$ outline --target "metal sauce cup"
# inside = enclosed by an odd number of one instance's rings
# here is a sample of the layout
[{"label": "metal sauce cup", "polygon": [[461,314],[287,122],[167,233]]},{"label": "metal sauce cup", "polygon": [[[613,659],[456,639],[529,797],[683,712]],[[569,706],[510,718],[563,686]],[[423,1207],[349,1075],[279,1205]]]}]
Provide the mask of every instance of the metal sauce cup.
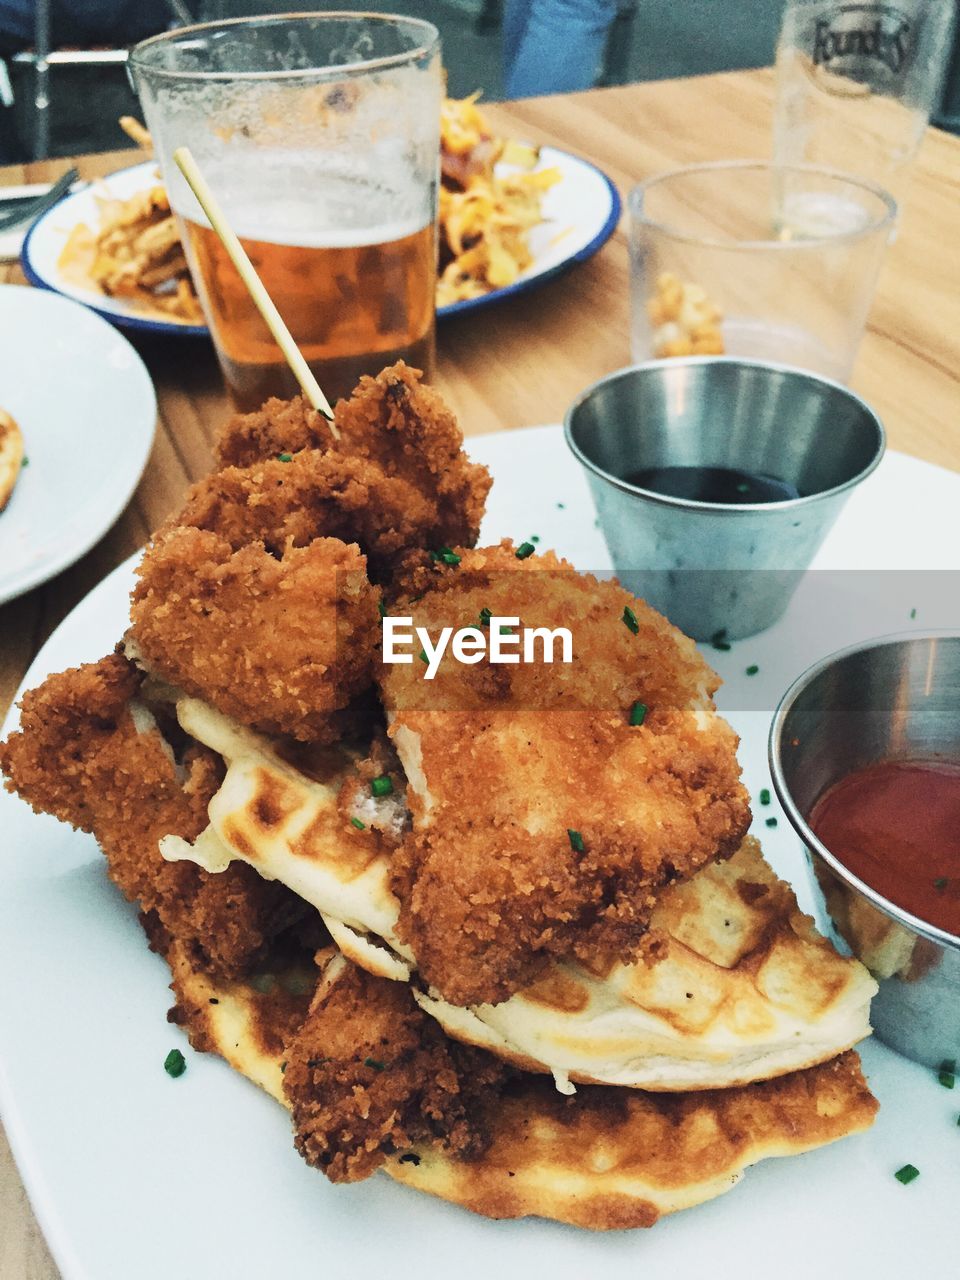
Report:
[{"label": "metal sauce cup", "polygon": [[960,939],[898,907],[849,871],[813,832],[806,821],[815,803],[827,788],[854,770],[879,762],[900,759],[939,759],[960,762],[960,634],[931,632],[881,638],[842,650],[810,668],[785,694],[774,717],[769,740],[769,759],[774,788],[788,818],[804,844],[815,883],[836,931],[880,982],[871,1017],[878,1037],[906,1056],[932,1067],[960,1056]]},{"label": "metal sauce cup", "polygon": [[[838,383],[787,366],[730,358],[692,357],[650,362],[619,370],[589,387],[572,406],[564,419],[567,444],[586,470],[602,530],[619,578],[694,639],[706,640],[722,629],[732,640],[766,629],[782,615],[799,580],[853,489],[877,467],[886,446],[880,419],[863,400]],[[800,498],[764,503],[729,505],[671,497],[631,484],[624,478],[649,467],[709,465],[771,476],[797,487]]]}]

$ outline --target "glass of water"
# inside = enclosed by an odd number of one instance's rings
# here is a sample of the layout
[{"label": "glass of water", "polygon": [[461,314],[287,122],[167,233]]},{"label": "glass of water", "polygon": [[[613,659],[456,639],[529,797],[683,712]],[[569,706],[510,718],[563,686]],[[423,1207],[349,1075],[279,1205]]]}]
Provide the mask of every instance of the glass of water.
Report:
[{"label": "glass of water", "polygon": [[774,159],[781,164],[811,163],[862,175],[890,190],[898,191],[904,168],[915,156],[939,91],[949,50],[955,0],[896,0],[896,4],[867,2],[852,4],[842,0],[788,0],[777,50],[777,90],[774,125]]},{"label": "glass of water", "polygon": [[635,361],[676,356],[724,354],[797,366],[844,383],[849,377],[871,305],[878,271],[896,217],[896,203],[886,191],[858,178],[808,166],[779,167],[767,162],[731,161],[687,167],[655,176],[634,189],[629,198],[632,309],[631,346]]}]

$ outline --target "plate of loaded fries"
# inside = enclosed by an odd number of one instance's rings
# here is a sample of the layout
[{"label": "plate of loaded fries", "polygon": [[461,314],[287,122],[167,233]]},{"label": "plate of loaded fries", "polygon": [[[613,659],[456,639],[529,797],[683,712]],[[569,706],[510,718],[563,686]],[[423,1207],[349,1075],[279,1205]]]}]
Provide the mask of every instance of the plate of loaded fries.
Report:
[{"label": "plate of loaded fries", "polygon": [[[540,285],[596,253],[614,233],[621,211],[620,195],[611,180],[589,161],[554,147],[534,145],[496,134],[474,95],[462,100],[444,99],[441,117],[441,177],[437,216],[438,251],[437,316],[441,320],[496,303]],[[189,268],[180,230],[156,162],[146,160],[102,177],[66,196],[35,222],[23,245],[20,262],[30,283],[80,301],[123,329],[190,337],[209,335]],[[153,148],[148,132],[126,117],[121,124],[149,153]]]},{"label": "plate of loaded fries", "polygon": [[[869,1037],[874,977],[819,930],[801,852],[771,798],[765,743],[771,714],[756,680],[797,618],[752,641],[698,648],[613,578],[583,477],[553,427],[469,440],[435,393],[402,366],[365,381],[335,409],[339,438],[299,400],[231,420],[220,437],[217,464],[145,550],[98,585],[40,651],[3,733],[0,890],[0,1100],[10,1140],[39,1220],[65,1278],[382,1274],[400,1277],[517,1275],[806,1276],[827,1265],[841,1275],[902,1276],[921,1246],[932,1273],[954,1269],[949,1230],[960,1187],[954,1074],[916,1066]],[[891,501],[902,514],[895,535],[921,555],[955,501],[960,479],[892,453],[848,506],[826,548],[884,550]],[[888,591],[870,625],[903,626]],[[554,634],[555,663],[525,658]],[[563,657],[563,626],[577,634],[571,661]]]}]

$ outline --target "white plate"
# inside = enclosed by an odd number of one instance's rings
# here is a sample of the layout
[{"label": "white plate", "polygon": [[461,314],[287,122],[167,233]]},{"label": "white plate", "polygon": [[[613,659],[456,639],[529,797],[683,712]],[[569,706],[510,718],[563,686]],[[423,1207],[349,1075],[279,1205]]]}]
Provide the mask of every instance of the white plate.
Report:
[{"label": "white plate", "polygon": [[[557,1280],[621,1277],[803,1280],[821,1274],[901,1280],[921,1266],[930,1276],[956,1274],[956,1209],[960,1196],[960,1092],[941,1088],[931,1074],[872,1041],[863,1046],[865,1066],[883,1109],[872,1132],[797,1158],[763,1162],[727,1196],[642,1231],[595,1235],[540,1221],[493,1223],[398,1186],[382,1175],[353,1186],[332,1187],[293,1152],[288,1118],[277,1105],[216,1059],[189,1051],[183,1035],[163,1021],[170,1000],[165,965],[147,951],[132,910],[109,884],[95,844],[4,793],[0,799],[0,965],[0,1102],[23,1178],[65,1280],[169,1280],[173,1276],[261,1280],[265,1277],[389,1276],[393,1280],[481,1280],[548,1275]],[[497,475],[483,538],[538,536],[586,569],[607,564],[584,481],[555,427],[471,439],[470,451]],[[916,567],[931,563],[945,538],[956,540],[960,477],[891,453],[847,507],[827,550],[834,566],[884,569],[888,554]],[[126,564],[104,581],[55,633],[32,666],[25,683],[107,652],[124,627],[132,569]],[[745,778],[754,794],[768,782],[765,760],[767,713],[739,715]],[[784,824],[770,832],[758,824],[770,859],[810,900],[799,849]],[[174,1045],[185,1050],[189,1070],[175,1082],[163,1073],[163,1058]],[[755,655],[749,640],[716,657],[734,674]],[[921,1169],[920,1180],[904,1188],[892,1175],[906,1161]],[[902,627],[895,599],[881,629]]]},{"label": "white plate", "polygon": [[0,604],[56,575],[83,555],[111,526],[127,504],[144,469],[152,443],[156,419],[156,402],[152,382],[143,362],[125,338],[106,322],[70,300],[18,286],[0,286],[0,405],[15,417],[24,436],[27,464],[22,470],[8,505],[0,515]]},{"label": "white plate", "polygon": [[[531,230],[530,242],[535,261],[515,284],[480,297],[440,307],[437,314],[440,319],[485,307],[536,286],[598,251],[614,231],[620,214],[620,198],[611,181],[591,163],[555,148],[543,147],[537,168],[559,167],[562,178],[543,198],[544,222]],[[124,299],[107,297],[95,289],[81,287],[65,276],[58,263],[70,231],[80,221],[96,228],[100,218],[96,195],[100,190],[125,200],[158,182],[158,167],[152,160],[117,172],[63,199],[36,222],[24,242],[21,259],[23,269],[31,283],[76,299],[123,328],[185,336],[208,335],[208,327],[148,315]]]}]

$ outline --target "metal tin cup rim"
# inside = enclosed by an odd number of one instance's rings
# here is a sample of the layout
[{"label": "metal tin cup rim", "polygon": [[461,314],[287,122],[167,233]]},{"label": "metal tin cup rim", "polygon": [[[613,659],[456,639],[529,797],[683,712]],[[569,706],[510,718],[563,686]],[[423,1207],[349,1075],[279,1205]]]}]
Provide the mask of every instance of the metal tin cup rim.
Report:
[{"label": "metal tin cup rim", "polygon": [[779,801],[792,827],[805,845],[824,860],[844,883],[864,897],[883,914],[910,931],[941,946],[960,952],[960,937],[925,921],[895,904],[853,873],[819,840],[794,802],[782,768],[780,743],[786,718],[801,694],[826,670],[847,657],[889,645],[915,641],[948,640],[960,642],[960,633],[946,629],[893,633],[850,645],[827,656],[811,666],[792,683],[782,697],[773,718],[768,739],[768,760],[773,786]]},{"label": "metal tin cup rim", "polygon": [[[128,61],[128,73],[137,72],[146,76],[176,80],[204,82],[227,81],[278,81],[317,77],[340,78],[403,66],[416,61],[439,48],[440,35],[435,25],[425,20],[400,14],[347,10],[267,14],[239,17],[175,28],[143,40],[131,50]],[[423,31],[423,39],[420,45],[398,53],[336,65],[324,64],[313,67],[255,71],[181,70],[156,65],[149,56],[158,47],[181,42],[194,36],[232,27],[263,27],[297,22],[332,21],[338,19],[364,19],[380,25],[392,22]]]},{"label": "metal tin cup rim", "polygon": [[[802,252],[808,250],[822,250],[824,246],[862,239],[886,228],[890,231],[897,218],[898,206],[894,197],[884,188],[864,178],[835,169],[808,164],[775,165],[768,159],[724,160],[686,165],[655,174],[633,187],[628,194],[627,203],[631,217],[677,241],[730,251]],[[868,193],[882,202],[885,209],[863,226],[825,235],[811,236],[793,240],[762,239],[744,240],[691,233],[677,226],[648,216],[641,206],[644,195],[653,188],[671,179],[704,173],[748,170],[764,170],[774,173],[803,175],[834,180]]]},{"label": "metal tin cup rim", "polygon": [[[721,513],[731,518],[753,515],[787,512],[833,498],[857,486],[871,474],[880,463],[886,449],[886,434],[879,417],[867,403],[843,384],[794,366],[774,362],[734,357],[686,356],[660,360],[652,360],[626,366],[594,382],[581,393],[566,412],[563,425],[566,443],[581,465],[601,479],[623,492],[666,507],[694,512]],[[762,503],[739,503],[735,505],[674,497],[632,484],[601,467],[584,452],[573,437],[573,419],[577,412],[601,387],[639,372],[698,366],[728,366],[754,368],[808,380],[839,394],[859,407],[875,428],[877,436],[876,449],[869,463],[853,476],[833,487],[800,497]]]}]

